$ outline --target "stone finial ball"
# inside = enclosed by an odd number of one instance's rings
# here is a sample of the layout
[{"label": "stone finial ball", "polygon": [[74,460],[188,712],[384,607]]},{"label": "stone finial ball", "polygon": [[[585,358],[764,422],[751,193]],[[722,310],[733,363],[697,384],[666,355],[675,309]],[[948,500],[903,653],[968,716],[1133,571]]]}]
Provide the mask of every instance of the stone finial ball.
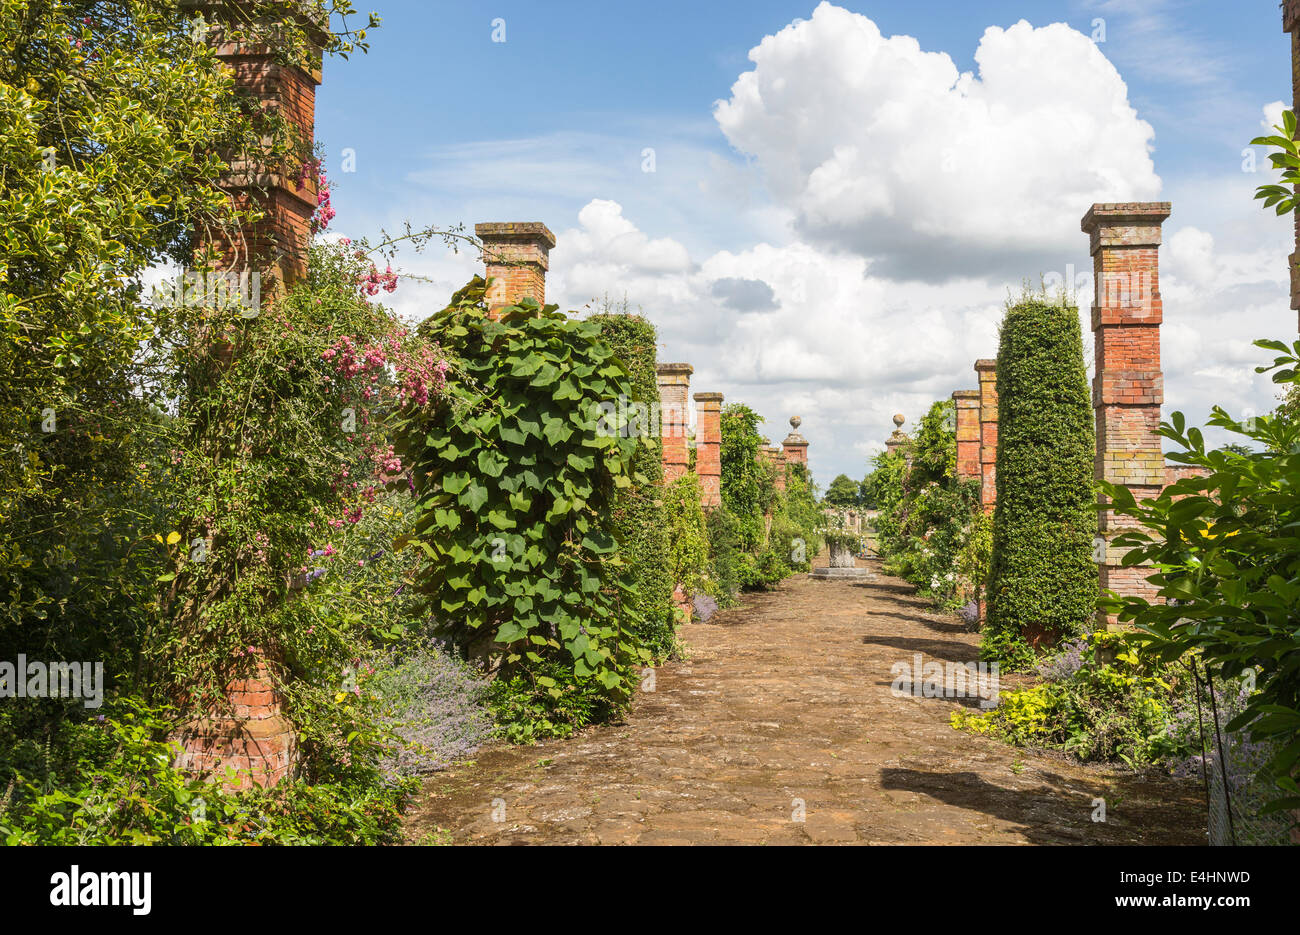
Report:
[{"label": "stone finial ball", "polygon": [[900,428],[903,424],[905,420],[904,415],[900,413],[893,415],[893,421],[896,426]]},{"label": "stone finial ball", "polygon": [[789,423],[793,430],[797,430],[801,424],[801,417],[796,415],[797,416],[793,416],[789,419]]}]

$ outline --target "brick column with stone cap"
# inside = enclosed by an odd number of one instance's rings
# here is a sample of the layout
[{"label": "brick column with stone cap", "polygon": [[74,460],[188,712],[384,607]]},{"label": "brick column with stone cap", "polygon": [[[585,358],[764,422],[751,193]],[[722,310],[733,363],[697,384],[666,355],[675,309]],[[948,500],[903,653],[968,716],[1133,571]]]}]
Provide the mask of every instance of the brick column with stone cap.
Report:
[{"label": "brick column with stone cap", "polygon": [[979,479],[981,475],[980,448],[980,423],[979,419],[980,397],[980,390],[959,390],[952,393],[955,410],[956,466],[959,480]]},{"label": "brick column with stone cap", "polygon": [[909,441],[908,436],[902,431],[902,427],[905,421],[903,414],[897,413],[892,418],[895,428],[885,443],[886,451],[889,455],[893,453]]},{"label": "brick column with stone cap", "polygon": [[[261,276],[258,293],[278,292],[306,275],[312,216],[319,202],[316,182],[302,165],[268,165],[249,159],[234,159],[218,184],[238,210],[257,209],[264,213],[263,220],[240,229],[201,226],[195,232],[196,258],[220,272]],[[224,704],[217,704],[180,726],[170,739],[181,747],[174,766],[205,778],[224,781],[226,768],[236,769],[235,787],[271,787],[292,774],[298,756],[297,729],[282,713],[283,698],[272,675],[270,662],[277,652],[256,650],[241,677],[229,680],[224,687]],[[313,54],[299,67],[277,61],[277,50],[270,45],[230,41],[220,24],[210,27],[207,38],[221,63],[230,70],[236,87],[252,96],[264,110],[283,116],[298,139],[303,156],[310,156],[314,137],[315,93],[321,78],[319,54]],[[182,0],[181,8],[204,17],[220,18],[238,11],[240,4],[200,0]],[[320,45],[326,37],[322,27],[305,17],[299,22]],[[227,364],[233,351],[229,343],[220,340],[214,345]]]},{"label": "brick column with stone cap", "polygon": [[768,440],[764,439],[765,444],[759,449],[758,458],[774,467],[774,486],[777,491],[784,492],[786,488],[786,473],[785,469],[787,464],[785,452],[781,446],[766,444]]},{"label": "brick column with stone cap", "polygon": [[[1163,398],[1159,329],[1163,318],[1158,279],[1158,248],[1161,242],[1161,225],[1171,212],[1168,202],[1094,204],[1081,220],[1081,229],[1089,235],[1094,265],[1095,294],[1091,314],[1095,356],[1093,403],[1096,415],[1096,477],[1112,483],[1127,485],[1136,499],[1159,496],[1165,482],[1165,465],[1158,429]],[[1126,596],[1154,598],[1157,588],[1146,580],[1150,570],[1140,566],[1124,568],[1120,563],[1122,552],[1108,545],[1099,572],[1100,586]],[[1099,532],[1107,541],[1136,522],[1104,508],[1099,517]]]},{"label": "brick column with stone cap", "polygon": [[798,432],[803,419],[799,416],[792,416],[789,421],[792,430],[783,441],[782,446],[785,464],[798,464],[806,466],[808,457],[807,451],[809,443],[807,439]]},{"label": "brick column with stone cap", "polygon": [[701,505],[708,510],[721,504],[720,491],[720,412],[724,398],[722,393],[708,392],[693,394],[696,405],[696,472],[701,486]]},{"label": "brick column with stone cap", "polygon": [[491,222],[475,224],[475,233],[483,245],[483,256],[489,281],[486,298],[490,311],[517,304],[525,298],[533,298],[540,304],[545,304],[545,279],[549,264],[549,251],[556,245],[555,237],[545,224],[538,222]]},{"label": "brick column with stone cap", "polygon": [[656,371],[660,397],[660,418],[664,483],[668,484],[687,473],[689,464],[686,430],[689,421],[688,406],[689,384],[693,368],[689,363],[662,363],[657,365]]},{"label": "brick column with stone cap", "polygon": [[[267,165],[252,159],[232,158],[229,170],[217,183],[229,196],[233,207],[240,211],[261,210],[263,220],[239,228],[201,225],[196,232],[196,259],[216,270],[231,273],[258,273],[262,278],[261,291],[270,292],[289,285],[306,275],[308,249],[312,236],[311,219],[318,205],[317,181],[301,164]],[[231,71],[236,87],[255,98],[263,111],[281,115],[298,138],[303,158],[311,158],[314,127],[316,89],[321,80],[319,53],[299,67],[278,61],[275,49],[266,44],[229,41],[218,24],[209,28],[208,40],[220,61]],[[209,0],[182,0],[181,8],[201,16],[218,16],[240,4],[222,4]],[[325,33],[305,19],[301,24],[310,31],[315,28],[322,43]]]},{"label": "brick column with stone cap", "polygon": [[978,397],[980,454],[981,504],[986,513],[994,512],[996,504],[996,460],[998,440],[998,399],[996,385],[996,359],[980,359],[974,364],[979,383]]}]

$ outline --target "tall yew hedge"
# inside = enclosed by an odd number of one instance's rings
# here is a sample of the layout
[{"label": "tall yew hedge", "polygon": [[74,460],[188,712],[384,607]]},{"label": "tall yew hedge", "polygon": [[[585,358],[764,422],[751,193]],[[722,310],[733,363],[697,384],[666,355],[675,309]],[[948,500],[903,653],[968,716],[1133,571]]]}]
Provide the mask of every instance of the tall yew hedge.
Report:
[{"label": "tall yew hedge", "polygon": [[[651,651],[657,659],[666,657],[673,650],[675,633],[672,594],[676,583],[671,576],[665,510],[661,492],[663,477],[660,438],[652,432],[634,452],[632,468],[642,479],[618,493],[612,516],[614,532],[629,573],[629,583],[634,591],[628,598],[635,612],[638,643]],[[601,339],[627,367],[632,379],[632,402],[649,406],[659,398],[656,370],[657,334],[654,325],[639,315],[612,313],[593,315],[588,320],[599,324]]]},{"label": "tall yew hedge", "polygon": [[988,620],[983,632],[983,655],[1013,667],[1030,664],[1034,648],[1087,630],[1095,616],[1099,574],[1090,554],[1098,523],[1093,509],[1095,438],[1093,415],[1084,366],[1078,308],[1066,302],[1033,295],[1009,306],[1001,328],[997,375],[999,434],[996,466],[997,494],[988,596]]}]

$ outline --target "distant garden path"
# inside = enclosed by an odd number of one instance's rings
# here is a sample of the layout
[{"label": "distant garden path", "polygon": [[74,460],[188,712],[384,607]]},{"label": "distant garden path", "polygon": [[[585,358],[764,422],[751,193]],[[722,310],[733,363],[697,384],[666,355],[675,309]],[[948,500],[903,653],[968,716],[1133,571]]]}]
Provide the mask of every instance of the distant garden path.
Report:
[{"label": "distant garden path", "polygon": [[[640,693],[625,723],[592,728],[577,737],[527,747],[493,746],[472,762],[430,777],[407,823],[408,841],[440,839],[458,843],[747,844],[848,843],[877,844],[1204,844],[1200,783],[1147,778],[1020,750],[949,727],[954,700],[891,696],[890,666],[924,652],[927,662],[976,660],[978,640],[955,618],[933,613],[908,583],[882,575],[866,582],[812,580],[802,575],[786,580],[778,591],[746,596],[741,606],[682,628],[691,658],[659,668],[654,693]],[[1106,798],[1107,822],[1092,822],[1092,800]],[[796,798],[805,802],[805,821],[791,820]]]}]

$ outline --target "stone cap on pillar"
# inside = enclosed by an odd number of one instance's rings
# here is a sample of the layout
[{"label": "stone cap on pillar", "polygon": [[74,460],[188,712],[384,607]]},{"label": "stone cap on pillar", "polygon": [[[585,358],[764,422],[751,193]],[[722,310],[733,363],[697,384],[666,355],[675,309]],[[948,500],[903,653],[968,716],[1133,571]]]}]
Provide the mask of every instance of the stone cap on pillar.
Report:
[{"label": "stone cap on pillar", "polygon": [[996,367],[997,363],[996,359],[977,359],[974,365],[974,369],[978,372],[983,371],[996,371]]},{"label": "stone cap on pillar", "polygon": [[1161,242],[1161,223],[1171,215],[1171,202],[1127,202],[1123,203],[1093,203],[1081,220],[1081,230],[1090,235],[1090,252],[1095,253],[1101,246],[1158,246]]},{"label": "stone cap on pillar", "polygon": [[802,421],[801,417],[797,416],[792,416],[789,421],[792,430],[788,436],[782,442],[783,447],[808,446],[809,442],[798,431]]},{"label": "stone cap on pillar", "polygon": [[659,384],[675,384],[686,383],[693,372],[693,366],[688,363],[660,363],[655,366]]},{"label": "stone cap on pillar", "polygon": [[534,263],[544,270],[549,268],[549,250],[556,245],[555,236],[543,222],[487,222],[475,224],[475,234],[484,245],[487,262],[514,263]]},{"label": "stone cap on pillar", "polygon": [[693,395],[693,399],[698,403],[722,403],[724,399],[724,394],[716,392],[698,392]]},{"label": "stone cap on pillar", "polygon": [[953,390],[952,397],[955,400],[977,400],[981,397],[978,389]]}]

